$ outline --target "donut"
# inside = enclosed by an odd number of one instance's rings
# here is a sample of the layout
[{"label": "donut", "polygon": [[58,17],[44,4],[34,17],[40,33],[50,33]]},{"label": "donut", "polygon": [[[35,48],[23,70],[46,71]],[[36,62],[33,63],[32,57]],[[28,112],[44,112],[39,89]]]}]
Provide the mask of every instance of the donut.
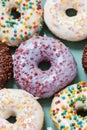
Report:
[{"label": "donut", "polygon": [[56,94],[52,101],[50,112],[51,117],[54,123],[54,124],[58,130],[87,130],[87,116],[84,116],[83,112],[84,113],[86,114],[87,110],[87,82],[80,82],[70,86]]},{"label": "donut", "polygon": [[65,40],[74,42],[75,41],[80,41],[86,38],[87,38],[87,1],[85,0],[47,0],[44,7],[44,19],[47,26],[52,33],[56,36],[62,39],[66,39]]},{"label": "donut", "polygon": [[83,53],[82,56],[82,65],[86,74],[87,74],[87,43],[84,47]]},{"label": "donut", "polygon": [[[61,42],[58,40],[51,38],[47,37],[35,36],[30,39],[21,43],[21,44],[17,49],[15,52],[13,61],[13,65],[14,77],[16,82],[19,86],[21,88],[27,91],[32,94],[36,97],[42,98],[46,98],[51,97],[54,93],[58,91],[62,88],[64,87],[72,81],[75,77],[77,73],[77,65],[75,60],[68,48]],[[47,63],[48,68],[45,70],[39,66],[42,64],[43,67]]]},{"label": "donut", "polygon": [[7,84],[11,77],[13,72],[13,63],[12,56],[10,52],[10,49],[6,46],[8,45],[2,44],[0,42],[0,88],[1,90],[4,86],[5,88],[6,83]]},{"label": "donut", "polygon": [[10,46],[18,46],[21,42],[22,41],[23,41],[33,36],[34,35],[35,35],[39,34],[42,28],[43,18],[43,10],[41,5],[41,1],[39,0],[12,0],[14,1],[10,0],[0,0],[0,40],[3,44],[5,41],[7,45]]},{"label": "donut", "polygon": [[[41,106],[33,96],[25,91],[20,89],[4,89],[0,90],[0,123],[1,121],[0,126],[0,130],[42,130],[43,123],[44,119],[44,114]],[[12,123],[7,119],[11,117],[15,117],[16,118],[15,122]]]}]

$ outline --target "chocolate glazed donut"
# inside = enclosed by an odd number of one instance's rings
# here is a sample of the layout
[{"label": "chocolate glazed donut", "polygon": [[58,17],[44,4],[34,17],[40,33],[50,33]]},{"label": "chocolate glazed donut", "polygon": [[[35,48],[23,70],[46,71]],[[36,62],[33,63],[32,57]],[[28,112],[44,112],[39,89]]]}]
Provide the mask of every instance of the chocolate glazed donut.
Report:
[{"label": "chocolate glazed donut", "polygon": [[87,43],[84,47],[82,58],[82,64],[85,72],[87,75]]},{"label": "chocolate glazed donut", "polygon": [[13,60],[12,62],[12,56],[10,52],[10,50],[5,44],[1,44],[0,42],[0,89],[4,87],[5,87],[6,84],[11,77],[12,76],[13,64],[12,66],[13,62],[12,64]]}]

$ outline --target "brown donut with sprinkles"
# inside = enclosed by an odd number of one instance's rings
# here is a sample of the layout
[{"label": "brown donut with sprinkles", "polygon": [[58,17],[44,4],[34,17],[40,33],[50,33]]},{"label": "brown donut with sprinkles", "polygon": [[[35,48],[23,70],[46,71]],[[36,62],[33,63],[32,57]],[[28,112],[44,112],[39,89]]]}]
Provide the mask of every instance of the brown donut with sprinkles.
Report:
[{"label": "brown donut with sprinkles", "polygon": [[10,52],[10,50],[5,44],[1,44],[0,42],[0,89],[4,87],[5,87],[6,84],[11,77],[12,75],[12,67],[13,69],[12,60],[12,56]]},{"label": "brown donut with sprinkles", "polygon": [[83,51],[82,60],[82,64],[85,72],[87,75],[87,44],[86,44]]}]

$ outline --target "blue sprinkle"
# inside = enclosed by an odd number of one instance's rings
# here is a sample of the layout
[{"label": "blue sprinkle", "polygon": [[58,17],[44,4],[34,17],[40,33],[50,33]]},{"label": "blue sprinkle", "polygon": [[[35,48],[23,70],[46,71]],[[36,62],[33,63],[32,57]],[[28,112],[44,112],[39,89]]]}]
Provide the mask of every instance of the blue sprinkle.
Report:
[{"label": "blue sprinkle", "polygon": [[15,38],[13,37],[11,37],[11,40],[15,40]]},{"label": "blue sprinkle", "polygon": [[32,9],[32,6],[28,6],[29,9]]},{"label": "blue sprinkle", "polygon": [[60,130],[64,129],[65,127],[63,124],[60,128]]},{"label": "blue sprinkle", "polygon": [[38,33],[40,33],[41,29],[39,27],[38,29]]},{"label": "blue sprinkle", "polygon": [[32,33],[28,32],[28,36],[32,35],[30,34]]},{"label": "blue sprinkle", "polygon": [[25,7],[23,5],[22,9],[25,10]]},{"label": "blue sprinkle", "polygon": [[78,123],[78,125],[82,126],[83,122],[81,121],[76,122]]},{"label": "blue sprinkle", "polygon": [[17,33],[17,30],[14,30],[14,33]]},{"label": "blue sprinkle", "polygon": [[62,96],[63,101],[65,99],[67,98],[64,96]]}]

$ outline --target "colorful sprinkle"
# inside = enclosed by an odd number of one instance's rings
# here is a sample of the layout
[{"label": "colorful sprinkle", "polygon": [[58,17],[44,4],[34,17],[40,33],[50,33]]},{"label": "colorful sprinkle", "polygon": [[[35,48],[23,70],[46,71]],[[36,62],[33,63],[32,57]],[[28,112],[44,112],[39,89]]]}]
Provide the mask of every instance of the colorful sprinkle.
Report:
[{"label": "colorful sprinkle", "polygon": [[[14,13],[20,13],[20,17],[19,18],[15,18],[15,16],[10,14],[11,10],[10,6],[12,3],[12,1],[10,0],[1,0],[0,3],[1,10],[0,15],[1,13],[0,20],[0,32],[1,30],[3,34],[0,38],[1,41],[4,42],[2,41],[7,41],[6,44],[8,44],[10,46],[17,46],[22,42],[20,41],[24,41],[27,37],[27,39],[34,35],[39,34],[42,28],[43,22],[42,23],[43,19],[43,10],[41,6],[41,1],[35,0],[14,0],[12,4],[16,6],[11,9],[13,9],[17,12]],[[7,33],[3,33],[6,32],[7,29],[8,31]],[[15,34],[16,32],[17,34],[17,35]],[[3,9],[4,6],[4,11]],[[22,30],[24,31],[19,31]],[[8,39],[7,37],[8,34]],[[7,5],[9,6],[6,6]]]},{"label": "colorful sprinkle", "polygon": [[[87,116],[83,116],[79,114],[78,113],[79,110],[83,110],[85,113],[87,110],[86,96],[87,94],[87,82],[79,82],[79,83],[72,85],[63,90],[57,94],[56,95],[53,100],[52,102],[50,114],[52,119],[53,119],[54,123],[54,125],[58,126],[57,128],[60,130],[66,130],[65,128],[67,128],[67,130],[82,130],[86,130],[87,126]],[[57,105],[56,101],[57,102],[60,101]],[[58,114],[56,111],[58,108]],[[53,113],[53,112],[55,112],[54,116]],[[76,92],[80,91],[79,92],[79,93]],[[56,96],[59,95],[61,96]],[[85,92],[84,90],[85,88]],[[73,92],[74,90],[74,94]],[[66,109],[63,109],[64,108]]]}]

